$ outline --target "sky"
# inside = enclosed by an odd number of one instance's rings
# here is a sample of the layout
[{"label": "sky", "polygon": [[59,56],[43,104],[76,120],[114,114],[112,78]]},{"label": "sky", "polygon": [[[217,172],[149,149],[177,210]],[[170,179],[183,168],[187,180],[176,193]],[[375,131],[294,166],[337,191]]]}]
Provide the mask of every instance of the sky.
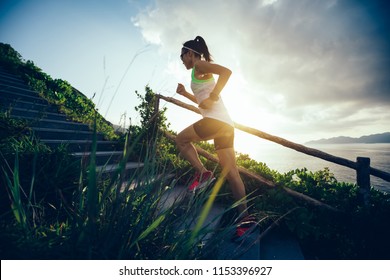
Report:
[{"label": "sky", "polygon": [[[0,42],[7,43],[20,53],[25,60],[31,60],[51,77],[66,80],[94,101],[100,111],[111,123],[125,125],[139,123],[139,117],[134,107],[140,103],[134,92],[144,93],[145,86],[149,85],[154,92],[186,101],[186,99],[175,93],[177,83],[183,83],[190,92],[190,72],[186,70],[179,57],[182,44],[200,35],[205,39],[215,62],[231,69],[233,74],[222,92],[223,99],[234,121],[298,143],[343,135],[354,137],[390,131],[390,38],[389,1],[367,0],[241,0],[234,1],[218,0],[177,1],[169,0],[103,0],[99,1],[61,0],[56,1],[42,0],[17,1],[2,0],[0,6]],[[193,113],[162,101],[161,106],[168,107],[167,116],[171,129],[178,132],[200,118]],[[236,141],[237,150],[253,149],[253,139],[237,132]]]}]

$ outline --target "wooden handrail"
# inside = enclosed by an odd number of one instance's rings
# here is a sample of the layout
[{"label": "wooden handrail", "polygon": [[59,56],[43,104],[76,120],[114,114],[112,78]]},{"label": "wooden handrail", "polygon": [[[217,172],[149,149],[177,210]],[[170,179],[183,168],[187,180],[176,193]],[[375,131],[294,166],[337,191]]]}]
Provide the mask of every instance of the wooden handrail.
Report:
[{"label": "wooden handrail", "polygon": [[[319,201],[301,193],[295,191],[291,189],[286,187],[282,187],[282,189],[292,196],[308,203],[315,206],[320,207],[336,212],[340,212],[341,211],[329,205]],[[255,180],[268,187],[272,187],[272,188],[276,187],[275,183],[265,178],[258,174],[252,172],[242,167],[238,166],[239,172],[249,177],[250,178]],[[195,145],[196,151],[197,149],[198,154],[213,162],[219,163],[218,158],[213,155],[209,153],[205,150]],[[176,136],[166,131],[162,131],[169,140],[175,141]]]},{"label": "wooden handrail", "polygon": [[[310,148],[303,145],[292,142],[283,138],[272,135],[250,127],[245,126],[241,124],[234,122],[235,128],[253,135],[276,143],[286,147],[308,155],[323,159],[324,160],[356,170],[358,169],[358,165],[356,162],[329,154],[316,149]],[[167,97],[162,95],[156,94],[157,97],[181,107],[192,111],[200,115],[200,110],[196,107],[183,102],[171,97]],[[369,167],[370,174],[377,177],[390,182],[390,173],[375,168]]]}]

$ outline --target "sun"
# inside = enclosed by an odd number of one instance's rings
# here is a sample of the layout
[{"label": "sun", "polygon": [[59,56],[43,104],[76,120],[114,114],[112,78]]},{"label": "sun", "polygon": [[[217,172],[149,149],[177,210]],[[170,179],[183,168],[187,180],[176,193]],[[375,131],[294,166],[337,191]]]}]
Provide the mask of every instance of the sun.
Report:
[{"label": "sun", "polygon": [[[284,123],[280,117],[270,112],[264,103],[255,100],[255,96],[259,96],[259,92],[254,92],[242,77],[240,74],[235,72],[222,92],[221,91],[222,97],[229,114],[235,123],[256,129],[270,134],[277,135],[284,129]],[[236,129],[235,146],[236,151],[244,153],[248,153],[260,145],[263,146],[269,142],[256,136],[254,136]]]}]

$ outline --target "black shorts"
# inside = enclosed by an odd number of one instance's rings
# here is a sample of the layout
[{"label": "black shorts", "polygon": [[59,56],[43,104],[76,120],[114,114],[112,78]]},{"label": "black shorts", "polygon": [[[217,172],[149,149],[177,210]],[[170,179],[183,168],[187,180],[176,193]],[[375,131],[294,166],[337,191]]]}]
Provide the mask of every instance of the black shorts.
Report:
[{"label": "black shorts", "polygon": [[215,119],[209,118],[203,118],[203,119],[193,124],[194,129],[197,135],[203,140],[209,140],[214,139],[214,145],[216,150],[228,148],[233,148],[234,142],[234,127],[224,122]]}]

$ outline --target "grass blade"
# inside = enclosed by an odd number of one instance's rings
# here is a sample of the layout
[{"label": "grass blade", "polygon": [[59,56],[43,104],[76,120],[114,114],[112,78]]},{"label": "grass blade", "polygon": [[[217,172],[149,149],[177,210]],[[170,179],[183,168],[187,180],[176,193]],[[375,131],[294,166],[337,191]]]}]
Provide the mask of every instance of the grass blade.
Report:
[{"label": "grass blade", "polygon": [[154,230],[164,221],[165,217],[165,215],[161,215],[147,228],[143,231],[135,241],[131,244],[130,248],[134,246],[137,243],[146,237]]},{"label": "grass blade", "polygon": [[209,213],[217,195],[222,186],[224,182],[226,177],[227,171],[224,169],[221,174],[213,188],[212,192],[209,197],[204,207],[203,208],[198,221],[193,231],[190,240],[190,244],[188,245],[192,245],[194,244],[196,240],[195,239],[202,227]]}]

